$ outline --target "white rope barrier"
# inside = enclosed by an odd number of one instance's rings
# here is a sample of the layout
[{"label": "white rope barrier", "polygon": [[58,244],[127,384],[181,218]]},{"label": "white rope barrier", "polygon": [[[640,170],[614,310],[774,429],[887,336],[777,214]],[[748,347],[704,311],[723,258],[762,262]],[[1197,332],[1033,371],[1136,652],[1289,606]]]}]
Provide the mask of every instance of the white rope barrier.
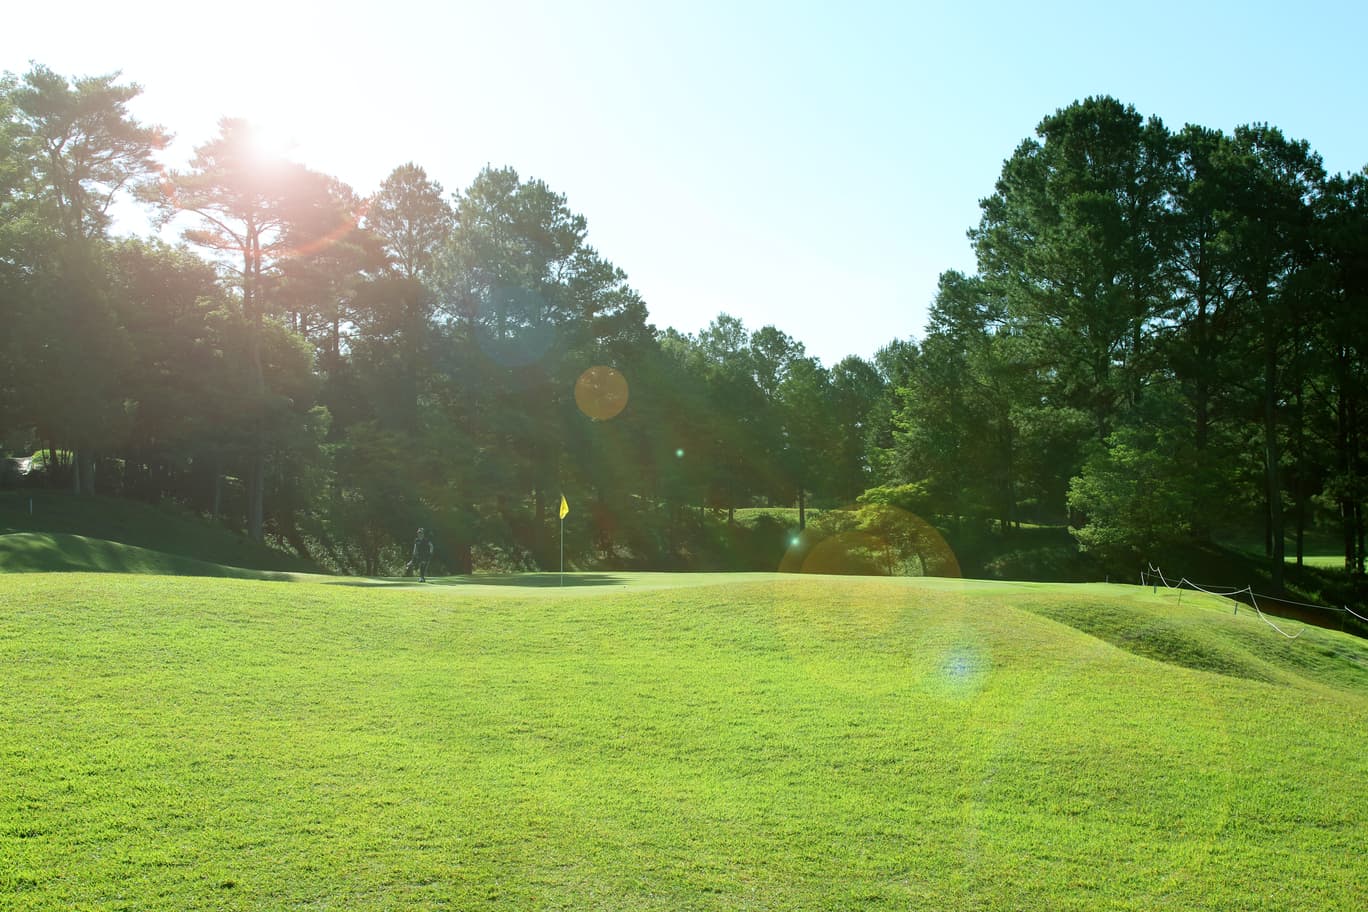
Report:
[{"label": "white rope barrier", "polygon": [[1267,618],[1260,609],[1253,592],[1251,590],[1250,595],[1251,602],[1261,620],[1262,620],[1276,631],[1285,637],[1291,640],[1297,639],[1301,634],[1305,632],[1307,625],[1304,624],[1301,630],[1294,635],[1288,634]]},{"label": "white rope barrier", "polygon": [[1237,588],[1215,587],[1204,587],[1184,578],[1180,582],[1180,587],[1184,582],[1191,588],[1209,595],[1227,597],[1248,592],[1252,593],[1250,587]]},{"label": "white rope barrier", "polygon": [[1149,564],[1150,572],[1157,575],[1166,588],[1170,589],[1179,587],[1169,583],[1160,569],[1151,564]]},{"label": "white rope barrier", "polygon": [[1268,601],[1325,611],[1331,611],[1347,613],[1360,620],[1368,622],[1368,618],[1352,610],[1346,605],[1342,608],[1302,602],[1265,595],[1257,596],[1251,586],[1240,588],[1215,587],[1199,585],[1183,576],[1176,584],[1169,582],[1160,568],[1148,563],[1148,571],[1141,571],[1141,584],[1153,586],[1156,578],[1169,590],[1178,589],[1181,599],[1181,590],[1185,587],[1210,596],[1230,599],[1235,603],[1237,614],[1239,602],[1237,596],[1247,595],[1251,606],[1261,620],[1287,639],[1298,639],[1309,625],[1304,624],[1301,630],[1294,634],[1289,634],[1270,620],[1261,609],[1258,603],[1259,596]]},{"label": "white rope barrier", "polygon": [[1347,607],[1342,609],[1331,606],[1326,606],[1264,595],[1264,599],[1269,600],[1276,601],[1282,604],[1286,604],[1322,610],[1341,611],[1348,611]]}]

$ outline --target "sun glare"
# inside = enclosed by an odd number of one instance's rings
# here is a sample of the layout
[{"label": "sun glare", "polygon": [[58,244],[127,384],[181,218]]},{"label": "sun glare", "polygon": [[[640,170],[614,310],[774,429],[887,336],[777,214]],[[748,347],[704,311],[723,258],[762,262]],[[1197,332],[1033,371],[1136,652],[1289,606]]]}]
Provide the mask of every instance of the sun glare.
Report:
[{"label": "sun glare", "polygon": [[246,150],[251,157],[262,162],[274,162],[291,158],[299,144],[293,137],[271,125],[259,123],[251,123],[245,137],[246,141]]}]

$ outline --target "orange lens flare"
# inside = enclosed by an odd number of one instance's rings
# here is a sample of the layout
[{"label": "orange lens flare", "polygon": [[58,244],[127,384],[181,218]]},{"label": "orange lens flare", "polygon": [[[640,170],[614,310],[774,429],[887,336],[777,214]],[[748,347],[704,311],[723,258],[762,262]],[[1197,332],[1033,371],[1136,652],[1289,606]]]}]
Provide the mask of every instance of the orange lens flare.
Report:
[{"label": "orange lens flare", "polygon": [[924,519],[897,507],[879,505],[865,507],[858,511],[830,511],[824,515],[824,529],[815,524],[792,539],[779,567],[780,572],[895,576],[902,575],[960,578],[962,574],[956,557],[942,535]]},{"label": "orange lens flare", "polygon": [[590,418],[599,421],[607,421],[619,415],[627,404],[629,396],[628,382],[622,373],[613,368],[604,366],[594,366],[583,372],[576,382],[574,393],[576,403],[581,412]]}]

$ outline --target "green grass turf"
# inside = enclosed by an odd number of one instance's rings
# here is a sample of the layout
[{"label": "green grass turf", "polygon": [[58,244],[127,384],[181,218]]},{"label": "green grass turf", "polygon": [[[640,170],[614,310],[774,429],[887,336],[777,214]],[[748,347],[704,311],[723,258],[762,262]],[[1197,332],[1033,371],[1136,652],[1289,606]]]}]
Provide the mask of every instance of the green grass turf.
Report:
[{"label": "green grass turf", "polygon": [[[1330,569],[1344,569],[1344,558],[1342,553],[1323,553],[1321,554],[1303,554],[1303,563],[1309,566]],[[1295,554],[1288,558],[1288,562],[1295,563]]]},{"label": "green grass turf", "polygon": [[1225,601],[1124,587],[810,577],[626,574],[568,575],[564,589],[543,575],[428,586],[316,584],[103,574],[8,574],[0,586],[0,909],[1078,909],[1360,909],[1368,905],[1368,753],[1368,652],[1361,641],[1317,628],[1290,642]]},{"label": "green grass turf", "polygon": [[[219,525],[183,511],[156,507],[126,499],[101,497],[78,497],[54,491],[0,492],[0,570],[79,570],[106,571],[119,568],[118,549],[100,548],[92,543],[98,540],[225,567],[290,572],[318,572],[318,567],[297,557],[251,541]],[[46,555],[34,539],[12,538],[5,533],[42,533],[51,536],[77,536],[88,541],[51,539],[55,546]],[[94,562],[85,567],[78,563],[85,554]],[[147,572],[196,572],[201,571],[153,569]],[[132,565],[149,558],[145,556],[130,557]],[[233,575],[217,572],[208,575]]]},{"label": "green grass turf", "polygon": [[[1342,538],[1337,530],[1315,528],[1306,530],[1303,542],[1303,562],[1309,566],[1331,569],[1343,569],[1344,554]],[[1259,561],[1266,560],[1264,538],[1248,530],[1227,530],[1220,537],[1221,541],[1229,547]],[[1284,541],[1285,563],[1296,564],[1296,541],[1294,533],[1290,529]]]},{"label": "green grass turf", "polygon": [[290,579],[292,574],[232,567],[105,540],[61,533],[0,533],[0,572],[113,572],[143,574],[187,575],[247,579]]},{"label": "green grass turf", "polygon": [[[763,507],[759,508],[735,508],[734,513],[737,522],[750,523],[759,518],[764,517],[770,518],[783,523],[788,523],[796,527],[799,520],[799,510],[795,507]],[[823,511],[808,509],[807,514],[809,518],[819,515]],[[725,511],[718,512],[725,516]]]}]

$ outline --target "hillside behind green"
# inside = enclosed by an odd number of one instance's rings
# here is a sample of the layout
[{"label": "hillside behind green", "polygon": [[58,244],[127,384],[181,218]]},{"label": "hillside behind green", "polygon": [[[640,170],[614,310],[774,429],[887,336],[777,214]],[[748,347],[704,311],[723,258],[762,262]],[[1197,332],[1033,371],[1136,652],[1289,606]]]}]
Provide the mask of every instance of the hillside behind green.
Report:
[{"label": "hillside behind green", "polygon": [[0,492],[0,571],[25,571],[44,570],[190,574],[214,576],[250,576],[242,571],[321,572],[317,565],[287,552],[253,542],[219,524],[172,507],[160,508],[122,498],[75,497],[59,492],[37,490],[22,492]]}]

